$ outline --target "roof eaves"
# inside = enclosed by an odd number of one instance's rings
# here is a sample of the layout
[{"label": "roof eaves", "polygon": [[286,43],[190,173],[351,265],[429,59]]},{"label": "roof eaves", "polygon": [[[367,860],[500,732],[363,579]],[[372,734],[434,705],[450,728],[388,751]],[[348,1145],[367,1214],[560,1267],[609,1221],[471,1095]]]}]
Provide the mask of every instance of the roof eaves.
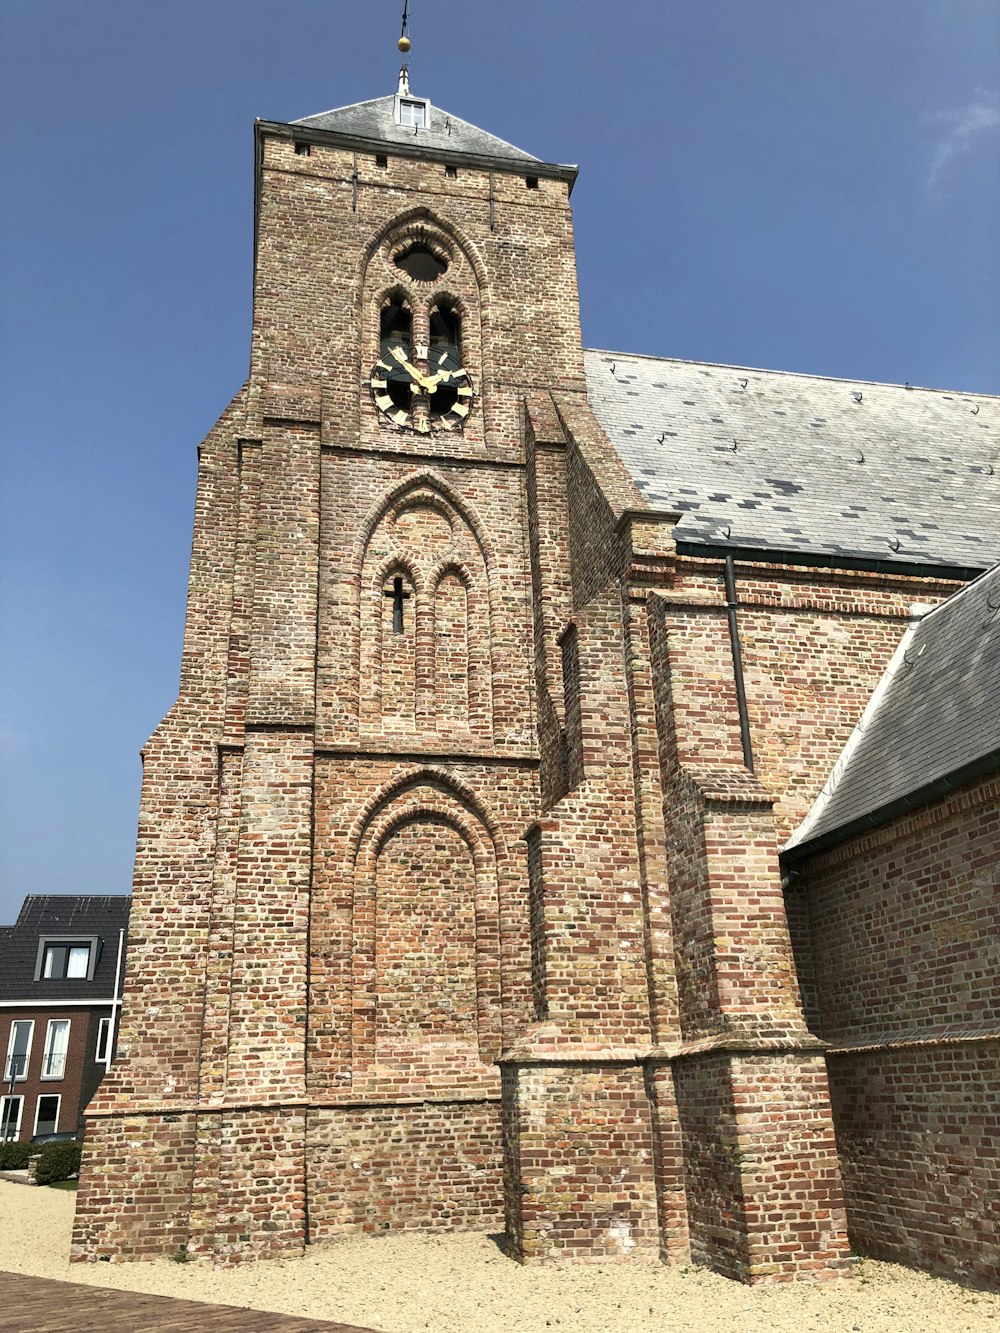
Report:
[{"label": "roof eaves", "polygon": [[819,549],[805,550],[709,540],[709,533],[704,540],[699,540],[696,534],[690,534],[676,542],[677,555],[709,559],[725,559],[729,556],[742,563],[775,565],[865,572],[907,577],[930,578],[967,584],[989,573],[981,566],[960,566],[924,560],[918,561],[850,554]]},{"label": "roof eaves", "polygon": [[412,144],[375,138],[300,124],[275,122],[258,119],[255,123],[255,136],[259,146],[264,133],[309,143],[332,145],[367,153],[382,153],[392,156],[433,159],[450,165],[473,165],[488,170],[520,175],[528,174],[567,182],[571,192],[579,172],[578,165],[550,163],[526,156],[509,157],[481,152],[451,149],[428,144],[424,141]]},{"label": "roof eaves", "polygon": [[968,763],[874,810],[827,831],[814,838],[795,843],[789,842],[781,851],[782,859],[793,864],[831,849],[859,835],[884,825],[901,815],[923,807],[966,786],[976,780],[1000,771],[1000,748],[996,748]]},{"label": "roof eaves", "polygon": [[761,375],[832,383],[857,384],[922,393],[943,394],[961,398],[974,398],[1000,403],[1000,394],[993,394],[980,391],[961,390],[950,387],[940,387],[854,377],[823,375],[810,372],[745,365],[737,363],[720,363],[690,358],[662,356],[646,353],[616,351],[612,349],[584,348],[585,353],[625,360],[649,361],[664,364],[704,367],[709,369],[742,371]]}]

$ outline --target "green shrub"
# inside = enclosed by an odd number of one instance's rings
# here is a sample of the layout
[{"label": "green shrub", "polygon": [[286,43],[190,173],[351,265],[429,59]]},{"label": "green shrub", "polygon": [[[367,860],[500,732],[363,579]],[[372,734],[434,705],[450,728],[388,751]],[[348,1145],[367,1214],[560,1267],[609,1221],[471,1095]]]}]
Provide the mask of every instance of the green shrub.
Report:
[{"label": "green shrub", "polygon": [[56,1181],[67,1180],[79,1171],[81,1156],[81,1145],[73,1140],[61,1142],[50,1142],[42,1146],[36,1169],[35,1178],[37,1185],[47,1185]]},{"label": "green shrub", "polygon": [[27,1167],[29,1159],[33,1154],[32,1145],[27,1142],[10,1142],[0,1145],[0,1170],[20,1170]]}]

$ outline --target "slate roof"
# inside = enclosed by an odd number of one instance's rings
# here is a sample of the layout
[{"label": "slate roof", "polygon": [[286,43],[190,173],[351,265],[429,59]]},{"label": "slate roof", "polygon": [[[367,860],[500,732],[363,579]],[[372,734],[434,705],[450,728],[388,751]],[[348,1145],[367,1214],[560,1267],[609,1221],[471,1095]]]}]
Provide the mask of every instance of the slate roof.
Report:
[{"label": "slate roof", "polygon": [[786,552],[798,558],[875,560],[886,565],[939,565],[979,572],[1000,560],[1000,398],[591,350],[585,353],[589,401],[597,417],[652,509],[683,514],[676,533],[678,542]]},{"label": "slate roof", "polygon": [[[32,895],[25,898],[15,926],[0,927],[0,1001],[77,1000],[106,1000],[113,997],[119,930],[127,927],[131,900],[130,896],[70,895]],[[62,941],[97,936],[102,943],[93,979],[34,979],[39,939],[42,935]]]},{"label": "slate roof", "polygon": [[336,133],[384,144],[445,150],[450,152],[538,164],[538,159],[505,141],[436,106],[430,106],[429,126],[418,129],[399,125],[394,122],[394,95],[345,106],[296,120],[293,124]]},{"label": "slate roof", "polygon": [[1000,569],[999,565],[918,619],[914,619],[819,798],[784,850],[835,841],[857,828],[884,821],[898,810],[932,799],[934,786],[959,785],[977,774],[1000,768]]}]

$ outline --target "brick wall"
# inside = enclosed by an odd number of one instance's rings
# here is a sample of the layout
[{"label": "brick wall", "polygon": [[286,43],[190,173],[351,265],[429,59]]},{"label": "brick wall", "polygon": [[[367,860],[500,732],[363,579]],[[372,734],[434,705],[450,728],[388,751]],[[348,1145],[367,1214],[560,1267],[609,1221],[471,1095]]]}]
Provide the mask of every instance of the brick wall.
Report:
[{"label": "brick wall", "polygon": [[994,1286],[1000,1277],[996,1200],[1000,1183],[1000,943],[1000,785],[994,776],[801,864],[797,888],[810,926],[808,962],[814,975],[816,1029],[832,1046],[827,1058],[852,1239],[858,1247],[880,1256]]},{"label": "brick wall", "polygon": [[503,1223],[503,1207],[499,1097],[491,1100],[389,1104],[312,1112],[309,1120],[310,1240],[321,1241],[349,1231],[380,1232],[403,1229],[496,1231]]}]

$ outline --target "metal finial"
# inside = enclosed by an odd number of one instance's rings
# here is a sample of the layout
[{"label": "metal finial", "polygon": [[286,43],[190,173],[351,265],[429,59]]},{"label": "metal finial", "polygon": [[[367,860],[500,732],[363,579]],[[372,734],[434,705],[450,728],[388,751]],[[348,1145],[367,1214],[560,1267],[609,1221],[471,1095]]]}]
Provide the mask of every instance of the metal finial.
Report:
[{"label": "metal finial", "polygon": [[401,34],[397,43],[398,49],[405,55],[411,48],[411,42],[409,38],[407,30],[408,24],[408,8],[409,0],[404,0],[403,8]]}]

